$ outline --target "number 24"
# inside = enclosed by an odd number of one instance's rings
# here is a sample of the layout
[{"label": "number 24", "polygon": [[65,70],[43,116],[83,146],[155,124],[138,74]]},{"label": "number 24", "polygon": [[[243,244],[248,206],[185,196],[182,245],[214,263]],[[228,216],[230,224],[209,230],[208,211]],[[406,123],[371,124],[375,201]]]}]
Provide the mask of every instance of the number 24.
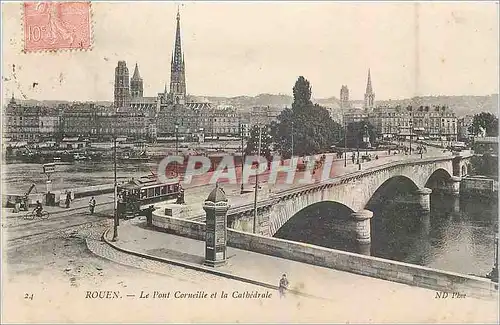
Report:
[{"label": "number 24", "polygon": [[28,299],[33,300],[34,295],[31,293],[32,294],[25,293],[24,299]]}]

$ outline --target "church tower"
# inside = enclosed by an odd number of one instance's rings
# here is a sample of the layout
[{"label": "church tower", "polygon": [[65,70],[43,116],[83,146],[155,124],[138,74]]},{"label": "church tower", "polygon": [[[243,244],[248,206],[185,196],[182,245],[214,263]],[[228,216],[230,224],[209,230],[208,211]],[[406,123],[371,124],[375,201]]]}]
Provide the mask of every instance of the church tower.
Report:
[{"label": "church tower", "polygon": [[130,105],[130,97],[129,76],[129,72],[125,61],[119,61],[117,66],[115,69],[114,97],[114,104],[115,108],[128,108]]},{"label": "church tower", "polygon": [[139,98],[143,97],[143,80],[140,75],[137,63],[136,62],[134,73],[132,77],[130,82],[131,94],[132,98]]},{"label": "church tower", "polygon": [[342,85],[340,92],[340,103],[341,109],[345,109],[349,108],[349,90],[347,86],[348,85]]},{"label": "church tower", "polygon": [[184,104],[186,96],[185,69],[184,55],[183,55],[181,47],[180,15],[179,10],[177,13],[177,21],[174,52],[173,51],[171,62],[171,71],[170,88],[169,99],[175,104]]},{"label": "church tower", "polygon": [[364,97],[364,109],[368,111],[373,109],[374,107],[375,93],[373,93],[370,70],[369,68],[368,73],[368,77],[366,89]]}]

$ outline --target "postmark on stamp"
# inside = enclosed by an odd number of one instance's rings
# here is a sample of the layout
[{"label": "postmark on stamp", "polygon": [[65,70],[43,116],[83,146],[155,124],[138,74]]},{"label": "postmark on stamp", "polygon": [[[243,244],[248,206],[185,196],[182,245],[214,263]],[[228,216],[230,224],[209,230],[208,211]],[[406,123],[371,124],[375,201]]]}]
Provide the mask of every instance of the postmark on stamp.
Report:
[{"label": "postmark on stamp", "polygon": [[23,4],[24,16],[24,52],[41,51],[76,50],[87,50],[91,48],[92,37],[91,14],[91,6],[90,2],[26,2]]}]

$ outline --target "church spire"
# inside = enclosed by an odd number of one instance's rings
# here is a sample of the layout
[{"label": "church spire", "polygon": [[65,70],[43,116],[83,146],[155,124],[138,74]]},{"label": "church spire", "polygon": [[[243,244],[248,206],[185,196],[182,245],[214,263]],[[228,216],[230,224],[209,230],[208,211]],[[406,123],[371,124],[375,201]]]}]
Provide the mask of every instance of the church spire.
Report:
[{"label": "church spire", "polygon": [[130,89],[132,98],[142,98],[143,96],[143,80],[140,75],[138,67],[138,64],[136,63],[133,75],[130,81]]},{"label": "church spire", "polygon": [[374,107],[375,93],[373,92],[370,69],[368,71],[368,76],[366,90],[364,98],[364,106],[365,110],[369,111],[373,109]]},{"label": "church spire", "polygon": [[368,71],[368,77],[367,81],[366,92],[367,94],[371,94],[373,92],[371,80],[371,76],[370,69]]},{"label": "church spire", "polygon": [[138,65],[137,63],[136,63],[132,79],[137,80],[142,79],[139,72]]}]

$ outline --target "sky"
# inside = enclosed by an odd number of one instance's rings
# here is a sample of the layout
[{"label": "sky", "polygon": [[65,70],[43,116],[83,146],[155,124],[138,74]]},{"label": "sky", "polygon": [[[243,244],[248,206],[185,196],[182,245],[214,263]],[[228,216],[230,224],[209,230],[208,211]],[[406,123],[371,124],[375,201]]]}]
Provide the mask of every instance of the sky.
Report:
[{"label": "sky", "polygon": [[180,3],[182,46],[185,54],[187,90],[189,94],[204,96],[223,96],[256,95],[261,93],[290,94],[297,78],[302,75],[311,82],[313,98],[338,97],[342,84],[349,87],[351,99],[362,99],[366,86],[367,72],[370,68],[376,100],[407,98],[422,95],[486,95],[498,93],[499,57],[498,27],[499,23],[498,4],[491,2],[394,3],[306,2],[115,2],[92,2],[93,46],[92,51],[49,53],[23,53],[22,3],[2,3],[2,84],[3,98],[20,97],[43,100],[113,100],[114,69],[119,60],[126,60],[131,76],[136,62],[144,80],[144,96],[156,96],[170,80],[170,63],[175,37],[175,16]]}]

